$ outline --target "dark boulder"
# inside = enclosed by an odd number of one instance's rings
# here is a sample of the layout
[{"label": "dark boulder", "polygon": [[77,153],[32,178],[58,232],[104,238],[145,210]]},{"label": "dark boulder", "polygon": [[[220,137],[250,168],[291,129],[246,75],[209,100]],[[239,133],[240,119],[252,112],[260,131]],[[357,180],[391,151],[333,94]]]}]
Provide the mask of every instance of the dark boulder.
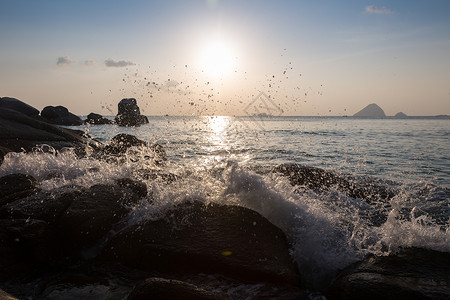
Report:
[{"label": "dark boulder", "polygon": [[102,115],[94,113],[90,113],[85,121],[86,123],[98,125],[111,124],[113,123],[113,121],[102,116]]},{"label": "dark boulder", "polygon": [[339,275],[330,288],[327,294],[327,299],[383,299],[387,300],[418,299],[450,299],[450,253],[446,253],[429,250],[413,248],[403,249],[400,253],[384,257],[380,257],[372,256],[363,261],[350,266]]},{"label": "dark boulder", "polygon": [[10,174],[0,178],[0,207],[6,204],[14,201],[20,199],[24,198],[37,192],[37,188],[38,182],[33,176],[25,174]]},{"label": "dark boulder", "polygon": [[129,189],[136,195],[140,197],[144,197],[147,196],[148,190],[147,192],[147,187],[145,183],[141,182],[128,178],[120,178],[115,181],[119,186],[124,188]]},{"label": "dark boulder", "polygon": [[105,247],[102,255],[102,259],[118,261],[130,266],[146,270],[175,274],[211,273],[224,275],[248,281],[259,281],[274,282],[290,285],[297,285],[299,281],[298,269],[289,254],[289,246],[283,232],[255,211],[243,207],[212,204],[206,205],[197,201],[189,203],[184,203],[167,212],[165,218],[154,221],[150,221],[126,228],[111,239]]},{"label": "dark boulder", "polygon": [[34,119],[22,113],[8,109],[0,108],[0,147],[16,152],[26,151],[30,151],[38,145],[48,145],[58,150],[67,147],[76,148],[81,154],[85,151],[87,143],[94,148],[100,147],[100,142],[85,138],[80,132],[64,128]]},{"label": "dark boulder", "polygon": [[147,279],[138,285],[132,292],[127,299],[130,300],[145,300],[149,299],[158,300],[168,299],[175,300],[224,300],[229,298],[224,298],[215,294],[199,288],[192,284],[177,280],[152,277]]},{"label": "dark boulder", "polygon": [[8,97],[4,97],[0,98],[0,108],[2,108],[14,110],[24,114],[31,117],[35,117],[39,116],[39,110],[17,99]]},{"label": "dark boulder", "polygon": [[120,221],[130,210],[125,206],[136,202],[142,198],[143,193],[142,188],[138,188],[130,183],[122,182],[122,186],[101,184],[92,186],[78,195],[67,209],[62,214],[57,225],[61,238],[65,240],[67,246],[72,250],[77,251],[87,246],[91,246],[110,230],[116,222]]},{"label": "dark boulder", "polygon": [[122,126],[138,126],[144,124],[149,123],[148,118],[140,114],[140,110],[138,106],[135,98],[124,98],[119,102],[118,107],[118,113],[115,119],[116,123]]},{"label": "dark boulder", "polygon": [[53,192],[40,192],[19,200],[7,204],[0,208],[0,218],[25,219],[29,218],[43,220],[51,224],[56,223],[64,212],[81,193],[81,188],[75,189],[61,188]]},{"label": "dark boulder", "polygon": [[41,116],[46,119],[50,123],[57,125],[74,126],[78,126],[82,124],[82,122],[81,118],[68,111],[67,107],[61,106],[47,106],[41,111]]}]

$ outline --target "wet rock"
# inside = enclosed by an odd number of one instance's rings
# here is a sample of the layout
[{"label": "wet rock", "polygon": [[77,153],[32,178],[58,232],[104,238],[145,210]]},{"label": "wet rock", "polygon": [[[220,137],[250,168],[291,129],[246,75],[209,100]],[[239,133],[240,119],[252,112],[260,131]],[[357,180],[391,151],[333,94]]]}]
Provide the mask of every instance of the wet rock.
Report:
[{"label": "wet rock", "polygon": [[129,148],[133,147],[148,146],[147,142],[143,141],[132,135],[126,134],[118,134],[112,138],[108,145],[104,146],[103,153],[111,155],[124,155]]},{"label": "wet rock", "polygon": [[1,166],[4,160],[4,158],[8,152],[12,152],[13,151],[9,149],[4,147],[0,146],[0,166]]},{"label": "wet rock", "polygon": [[98,125],[111,124],[113,123],[113,121],[102,116],[102,115],[94,113],[90,113],[85,121],[86,123]]},{"label": "wet rock", "polygon": [[47,106],[41,111],[41,116],[46,119],[50,123],[57,125],[74,126],[78,126],[82,124],[81,118],[70,112],[66,107],[62,106]]},{"label": "wet rock", "polygon": [[128,212],[127,205],[137,202],[142,197],[131,188],[126,188],[116,185],[99,184],[95,185],[84,191],[78,196],[61,216],[58,225],[58,230],[62,238],[64,238],[69,249],[77,251],[86,246],[92,245],[110,230],[116,222],[120,221]]},{"label": "wet rock", "polygon": [[403,249],[400,253],[384,257],[380,257],[372,256],[363,261],[350,266],[343,271],[334,282],[327,293],[327,299],[401,299],[450,299],[450,253],[446,253],[429,250],[414,248]]},{"label": "wet rock", "polygon": [[56,192],[40,192],[30,196],[10,203],[0,208],[0,218],[24,219],[29,218],[43,220],[51,224],[56,223],[62,214],[81,193],[82,188],[69,191],[64,191],[60,189]]},{"label": "wet rock", "polygon": [[115,119],[116,123],[122,126],[137,126],[148,123],[147,117],[140,114],[140,110],[138,106],[135,98],[124,98],[119,102],[118,107],[118,113]]},{"label": "wet rock", "polygon": [[155,143],[150,147],[155,153],[159,161],[165,161],[167,160],[167,156],[163,146],[162,146],[159,144]]},{"label": "wet rock", "polygon": [[176,174],[170,173],[165,173],[158,170],[146,169],[139,169],[135,171],[134,170],[134,175],[145,180],[157,180],[159,179],[163,181],[168,184],[169,184],[179,179],[179,178]]},{"label": "wet rock", "polygon": [[57,150],[67,147],[72,147],[84,151],[88,142],[91,147],[97,148],[100,147],[100,143],[96,141],[90,140],[83,136],[79,132],[64,128],[34,119],[24,114],[10,109],[0,108],[0,133],[0,147],[16,152],[26,151],[30,151],[38,145],[47,145],[52,147]]},{"label": "wet rock", "polygon": [[148,152],[143,155],[139,153],[133,158],[129,158],[136,160],[143,159],[152,159],[157,164],[161,164],[168,159],[167,158],[164,148],[158,144],[151,145],[147,142],[143,141],[132,135],[126,134],[118,134],[112,138],[112,140],[93,156],[99,159],[104,159],[112,162],[115,161],[120,162],[124,159],[121,160],[130,148],[135,147],[147,147],[150,152]]},{"label": "wet rock", "polygon": [[335,173],[318,168],[300,165],[298,164],[281,164],[273,169],[273,171],[288,177],[292,185],[306,186],[307,188],[320,191],[335,188],[344,192],[350,197],[363,199],[370,203],[389,200],[395,195],[395,193],[383,187],[371,182],[355,182]]},{"label": "wet rock", "polygon": [[223,300],[227,299],[210,292],[203,290],[192,284],[177,280],[166,279],[153,277],[154,278],[148,278],[137,286],[135,288],[129,296],[127,300],[145,300],[149,299],[160,300],[164,299],[179,300]]},{"label": "wet rock", "polygon": [[289,246],[282,231],[256,212],[242,207],[211,204],[206,205],[200,202],[195,201],[191,203],[184,203],[169,211],[162,220],[150,221],[127,228],[112,238],[105,247],[102,255],[102,259],[118,261],[130,266],[153,271],[176,274],[191,274],[196,272],[217,273],[244,280],[253,281],[279,282],[288,285],[295,285],[299,283],[299,276],[296,264],[292,260],[289,254]]},{"label": "wet rock", "polygon": [[15,98],[6,97],[2,97],[1,99],[0,97],[0,108],[3,108],[13,110],[21,113],[31,117],[38,117],[39,115],[39,110]]},{"label": "wet rock", "polygon": [[145,183],[141,182],[128,178],[120,178],[122,179],[117,179],[116,182],[120,187],[128,188],[129,189],[135,194],[139,197],[143,197],[147,196],[147,187]]},{"label": "wet rock", "polygon": [[10,174],[0,178],[0,207],[6,204],[33,194],[37,192],[38,181],[34,177],[30,175],[24,174]]}]

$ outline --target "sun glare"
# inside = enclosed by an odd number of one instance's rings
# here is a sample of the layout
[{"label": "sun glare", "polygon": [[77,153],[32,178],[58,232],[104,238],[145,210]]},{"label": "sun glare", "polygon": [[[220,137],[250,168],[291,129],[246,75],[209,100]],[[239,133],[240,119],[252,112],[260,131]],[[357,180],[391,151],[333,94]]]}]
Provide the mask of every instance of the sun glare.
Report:
[{"label": "sun glare", "polygon": [[232,72],[235,67],[235,59],[232,48],[227,44],[223,42],[219,41],[215,41],[204,48],[201,54],[200,61],[202,70],[208,75],[219,76],[224,76]]}]

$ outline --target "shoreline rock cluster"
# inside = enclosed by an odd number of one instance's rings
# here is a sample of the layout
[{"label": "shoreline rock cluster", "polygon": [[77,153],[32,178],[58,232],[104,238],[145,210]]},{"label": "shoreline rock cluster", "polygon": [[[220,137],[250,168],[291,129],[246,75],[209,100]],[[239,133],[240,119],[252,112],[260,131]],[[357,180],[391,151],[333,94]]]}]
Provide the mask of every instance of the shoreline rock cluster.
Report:
[{"label": "shoreline rock cluster", "polygon": [[[290,255],[290,245],[283,231],[255,211],[242,207],[230,205],[208,204],[193,198],[172,207],[161,218],[146,220],[136,224],[128,224],[132,206],[143,201],[151,205],[152,197],[145,184],[137,179],[162,180],[169,184],[180,179],[175,174],[163,174],[157,170],[135,170],[133,177],[124,177],[111,182],[88,186],[65,186],[49,191],[40,189],[41,182],[28,174],[10,174],[0,178],[0,299],[60,299],[88,294],[94,299],[309,299],[310,293],[302,283],[302,276]],[[446,299],[450,297],[450,254],[430,250],[409,248],[387,257],[370,256],[342,270],[328,289],[320,292],[329,299]],[[8,152],[32,151],[38,144],[45,144],[62,151],[67,147],[76,149],[80,157],[85,156],[89,147],[92,158],[121,164],[130,147],[146,147],[155,153],[154,161],[162,165],[167,159],[163,147],[142,141],[131,135],[119,134],[106,145],[86,136],[81,132],[60,127],[42,120],[33,108],[25,103],[7,100],[7,107],[0,105],[0,160]],[[337,187],[352,197],[363,199],[370,204],[375,196],[386,202],[396,194],[377,185],[360,186],[346,178],[324,170],[297,165],[280,165],[272,170],[287,177],[293,186],[321,190]],[[126,100],[126,106],[134,102]]]}]

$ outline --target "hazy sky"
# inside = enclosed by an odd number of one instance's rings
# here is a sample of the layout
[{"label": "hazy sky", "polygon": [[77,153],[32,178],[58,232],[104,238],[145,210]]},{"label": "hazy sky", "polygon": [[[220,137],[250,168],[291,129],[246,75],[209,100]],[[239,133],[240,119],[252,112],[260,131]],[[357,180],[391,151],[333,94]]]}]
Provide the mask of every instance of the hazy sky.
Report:
[{"label": "hazy sky", "polygon": [[442,0],[412,1],[324,1],[135,1],[98,1],[0,0],[0,95],[18,98],[39,109],[49,105],[63,105],[76,114],[117,114],[117,103],[124,97],[136,97],[143,113],[150,115],[168,114],[173,115],[244,115],[259,105],[260,111],[286,115],[352,115],[370,103],[377,103],[389,116],[401,111],[409,115],[427,115],[450,114],[450,1]]}]

